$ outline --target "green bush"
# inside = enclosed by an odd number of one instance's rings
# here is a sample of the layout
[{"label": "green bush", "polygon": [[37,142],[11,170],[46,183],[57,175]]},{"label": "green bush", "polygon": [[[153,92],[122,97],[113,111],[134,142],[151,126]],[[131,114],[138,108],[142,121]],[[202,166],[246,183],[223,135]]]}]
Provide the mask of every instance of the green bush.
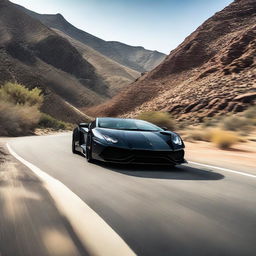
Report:
[{"label": "green bush", "polygon": [[142,113],[136,117],[139,119],[144,120],[155,124],[156,125],[160,127],[165,127],[171,130],[174,130],[176,126],[175,123],[175,122],[170,115],[166,112],[157,112],[151,111],[153,112],[146,112]]},{"label": "green bush", "polygon": [[44,113],[42,113],[38,124],[40,128],[51,128],[55,130],[60,130],[60,129],[64,130],[68,130],[72,129],[72,124],[67,123],[56,119],[49,115]]},{"label": "green bush", "polygon": [[9,83],[4,84],[0,89],[0,100],[3,101],[7,102],[12,103],[15,105],[20,105],[35,106],[40,107],[43,102],[43,97],[41,94],[41,90],[37,88],[35,88],[31,90],[29,90],[22,85],[21,84],[8,82]]}]

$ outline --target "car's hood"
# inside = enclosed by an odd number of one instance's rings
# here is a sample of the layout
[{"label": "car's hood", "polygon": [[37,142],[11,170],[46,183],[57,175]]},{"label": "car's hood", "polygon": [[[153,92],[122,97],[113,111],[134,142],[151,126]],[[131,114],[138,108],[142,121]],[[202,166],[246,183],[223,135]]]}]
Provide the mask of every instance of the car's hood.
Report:
[{"label": "car's hood", "polygon": [[177,148],[172,142],[172,132],[159,132],[139,131],[119,130],[111,129],[97,128],[95,129],[103,135],[106,135],[113,138],[118,140],[118,142],[114,145],[117,146],[124,147],[132,149],[136,149],[157,150],[172,150]]}]

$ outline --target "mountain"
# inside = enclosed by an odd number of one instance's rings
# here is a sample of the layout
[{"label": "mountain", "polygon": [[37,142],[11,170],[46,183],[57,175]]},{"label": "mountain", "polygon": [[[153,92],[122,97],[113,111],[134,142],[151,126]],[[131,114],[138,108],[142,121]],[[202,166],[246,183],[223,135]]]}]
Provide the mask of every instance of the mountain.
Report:
[{"label": "mountain", "polygon": [[[79,35],[84,39],[88,35],[94,39],[95,44],[104,42],[109,45],[106,49],[111,48],[111,44],[88,34],[76,28],[66,21],[60,14],[54,15],[40,15],[32,12],[7,0],[0,0],[0,86],[8,81],[18,82],[30,88],[38,87],[42,89],[45,99],[41,110],[61,120],[72,122],[87,118],[79,109],[96,105],[102,103],[114,95],[120,90],[132,82],[140,76],[140,72],[120,63],[96,50],[92,47],[71,34]],[[148,67],[158,61],[153,57],[149,57],[147,61],[139,61]],[[154,56],[154,52],[149,51],[142,49],[142,56]],[[126,46],[134,52],[136,47]],[[121,58],[125,59],[124,54]]]},{"label": "mountain", "polygon": [[60,14],[39,14],[31,11],[20,6],[17,6],[25,12],[32,17],[37,19],[47,26],[61,32],[65,34],[71,38],[76,40],[86,45],[95,50],[103,55],[124,66],[134,70],[140,72],[150,71],[162,62],[166,55],[157,51],[153,51],[147,50],[142,47],[136,47],[127,45],[119,42],[111,41],[105,41],[90,34],[77,28],[71,24]]},{"label": "mountain", "polygon": [[75,107],[83,107],[101,103],[109,97],[107,87],[102,80],[96,73],[94,67],[84,59],[77,49],[70,44],[69,41],[60,36],[55,32],[37,20],[32,18],[20,10],[13,4],[6,0],[0,0],[0,84],[9,81],[19,82],[31,88],[36,86],[41,88],[45,95],[45,101],[42,109],[43,111],[65,121],[74,121],[83,116]]},{"label": "mountain", "polygon": [[114,116],[118,115],[133,116],[143,111],[156,110],[167,111],[180,120],[184,120],[188,119],[197,122],[202,120],[206,117],[211,117],[217,115],[221,115],[230,112],[236,113],[242,111],[252,104],[256,103],[256,0],[236,0],[228,6],[203,23],[198,29],[185,39],[183,43],[170,53],[170,54],[160,65],[150,72],[141,77],[126,89],[105,104],[89,109],[89,111],[95,115],[103,115]]},{"label": "mountain", "polygon": [[104,82],[108,88],[109,96],[113,96],[119,92],[122,89],[133,82],[140,76],[140,73],[132,69],[122,65],[111,59],[105,56],[83,43],[74,39],[62,32],[56,29],[52,29],[56,32],[61,36],[66,39],[78,50],[85,60],[92,64],[95,69],[95,71],[98,75]]}]

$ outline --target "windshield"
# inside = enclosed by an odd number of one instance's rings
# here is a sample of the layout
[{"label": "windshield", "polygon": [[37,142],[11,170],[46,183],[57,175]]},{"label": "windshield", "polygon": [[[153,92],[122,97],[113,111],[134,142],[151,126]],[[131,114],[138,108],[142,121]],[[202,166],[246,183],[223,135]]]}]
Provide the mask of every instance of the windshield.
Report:
[{"label": "windshield", "polygon": [[111,118],[110,118],[99,118],[98,121],[98,127],[103,128],[115,129],[124,130],[130,130],[149,131],[161,131],[163,130],[159,127],[148,122],[140,120],[132,119]]}]

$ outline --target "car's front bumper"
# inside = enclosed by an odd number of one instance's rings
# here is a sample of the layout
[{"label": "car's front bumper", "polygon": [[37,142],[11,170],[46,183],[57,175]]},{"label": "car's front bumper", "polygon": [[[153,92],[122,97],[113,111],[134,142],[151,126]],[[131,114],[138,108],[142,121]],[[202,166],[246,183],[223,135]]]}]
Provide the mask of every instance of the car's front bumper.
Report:
[{"label": "car's front bumper", "polygon": [[187,162],[184,158],[184,149],[182,148],[178,150],[170,150],[166,151],[156,150],[129,149],[111,146],[107,146],[96,143],[93,143],[92,155],[94,159],[106,162],[120,163],[127,164],[144,164],[167,165],[173,165],[185,163]]}]

